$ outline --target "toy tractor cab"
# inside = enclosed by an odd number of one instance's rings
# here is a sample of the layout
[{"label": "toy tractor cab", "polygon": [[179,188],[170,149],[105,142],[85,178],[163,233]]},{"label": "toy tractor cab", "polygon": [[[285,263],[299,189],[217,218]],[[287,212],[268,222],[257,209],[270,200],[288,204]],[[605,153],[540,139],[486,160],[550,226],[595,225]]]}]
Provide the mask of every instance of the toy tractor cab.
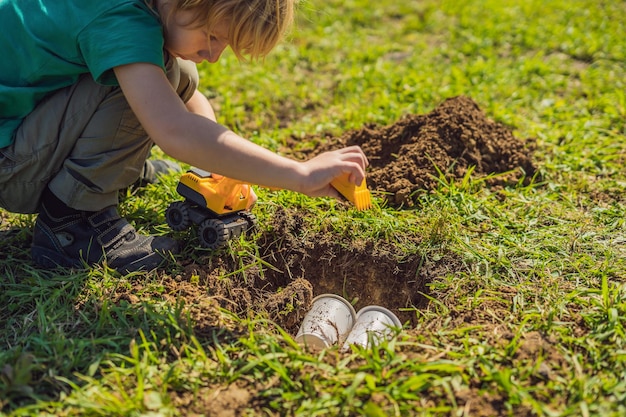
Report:
[{"label": "toy tractor cab", "polygon": [[193,167],[191,170],[182,175],[177,186],[177,191],[185,200],[171,203],[165,212],[166,220],[171,229],[175,231],[182,231],[194,224],[198,226],[198,235],[202,246],[211,249],[217,249],[223,246],[231,239],[244,233],[253,231],[256,227],[256,217],[247,210],[251,195],[250,185],[217,174],[213,174]]}]

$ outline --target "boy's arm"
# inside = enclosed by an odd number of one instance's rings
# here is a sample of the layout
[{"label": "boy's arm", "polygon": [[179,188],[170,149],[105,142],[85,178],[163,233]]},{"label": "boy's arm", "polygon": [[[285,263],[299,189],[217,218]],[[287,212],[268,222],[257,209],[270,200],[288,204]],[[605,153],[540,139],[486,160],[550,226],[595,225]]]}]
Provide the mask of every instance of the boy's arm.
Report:
[{"label": "boy's arm", "polygon": [[[114,68],[115,74],[132,109],[150,137],[166,154],[191,165],[236,179],[265,186],[288,189],[312,196],[339,196],[329,183],[344,172],[349,174],[352,182],[359,185],[365,177],[364,169],[368,161],[359,147],[351,147],[325,153],[305,162],[298,162],[278,155],[241,137],[206,117],[190,112],[171,87],[162,69],[151,64],[135,63]],[[192,107],[196,104],[193,97],[187,105]]]},{"label": "boy's arm", "polygon": [[185,104],[186,107],[190,112],[207,117],[213,121],[217,121],[216,116],[212,107],[208,99],[199,91],[196,89],[191,98]]}]

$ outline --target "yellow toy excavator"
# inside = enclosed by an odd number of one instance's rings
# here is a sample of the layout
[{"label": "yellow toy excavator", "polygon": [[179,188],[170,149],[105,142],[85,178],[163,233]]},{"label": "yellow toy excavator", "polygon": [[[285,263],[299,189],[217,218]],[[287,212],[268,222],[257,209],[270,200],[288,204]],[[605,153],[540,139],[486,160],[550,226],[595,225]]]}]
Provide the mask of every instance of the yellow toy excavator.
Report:
[{"label": "yellow toy excavator", "polygon": [[[251,185],[246,183],[196,168],[193,168],[181,176],[176,190],[185,200],[171,203],[165,212],[166,220],[171,229],[175,231],[182,231],[194,224],[198,225],[198,235],[202,246],[212,249],[217,249],[225,245],[230,239],[255,230],[257,226],[257,219],[249,210],[251,195]],[[371,197],[365,179],[359,187],[351,183],[347,174],[335,179],[331,184],[340,194],[353,203],[358,210],[365,210],[372,207]]]},{"label": "yellow toy excavator", "polygon": [[181,176],[176,190],[185,200],[171,203],[165,212],[166,220],[171,229],[177,231],[182,231],[189,228],[193,224],[198,225],[198,235],[202,246],[211,249],[217,249],[225,245],[229,240],[242,234],[253,231],[257,224],[256,217],[248,211],[251,195],[251,185],[197,168],[193,168]]}]

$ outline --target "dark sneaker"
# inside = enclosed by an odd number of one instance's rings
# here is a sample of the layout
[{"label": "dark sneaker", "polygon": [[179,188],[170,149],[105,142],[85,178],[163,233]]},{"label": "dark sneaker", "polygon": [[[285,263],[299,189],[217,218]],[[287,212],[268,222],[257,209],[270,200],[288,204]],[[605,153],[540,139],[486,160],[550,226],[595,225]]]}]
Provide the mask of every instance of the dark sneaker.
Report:
[{"label": "dark sneaker", "polygon": [[163,159],[148,159],[145,163],[139,178],[134,185],[136,187],[143,187],[149,184],[153,184],[158,182],[159,176],[171,173],[181,172],[182,170],[179,164],[172,161]]},{"label": "dark sneaker", "polygon": [[164,260],[168,253],[174,254],[178,253],[178,243],[171,238],[146,236],[136,232],[135,228],[120,216],[114,205],[97,212],[80,212],[60,218],[53,218],[43,206],[35,224],[31,251],[34,262],[42,267],[50,268],[58,266],[67,267],[82,267],[86,264],[91,265],[106,262],[108,266],[124,274],[139,270],[150,271],[159,266]]}]

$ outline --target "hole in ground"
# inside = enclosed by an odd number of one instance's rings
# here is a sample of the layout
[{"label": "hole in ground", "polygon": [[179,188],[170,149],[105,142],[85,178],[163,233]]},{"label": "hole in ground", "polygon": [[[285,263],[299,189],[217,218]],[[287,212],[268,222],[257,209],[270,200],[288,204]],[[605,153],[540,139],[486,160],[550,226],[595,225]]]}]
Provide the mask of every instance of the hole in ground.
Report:
[{"label": "hole in ground", "polygon": [[382,241],[362,241],[354,242],[331,233],[301,233],[300,227],[304,224],[302,215],[296,210],[278,208],[270,220],[271,228],[260,235],[257,241],[261,262],[257,259],[238,259],[232,256],[210,256],[198,262],[184,266],[183,281],[197,276],[201,285],[208,288],[209,295],[214,297],[223,307],[240,314],[263,312],[294,336],[315,295],[330,293],[342,296],[352,303],[357,311],[368,305],[380,305],[394,312],[403,323],[415,324],[416,316],[415,310],[427,306],[427,284],[437,277],[449,273],[454,265],[460,262],[451,254],[435,261],[420,253],[403,253],[404,249]]}]

